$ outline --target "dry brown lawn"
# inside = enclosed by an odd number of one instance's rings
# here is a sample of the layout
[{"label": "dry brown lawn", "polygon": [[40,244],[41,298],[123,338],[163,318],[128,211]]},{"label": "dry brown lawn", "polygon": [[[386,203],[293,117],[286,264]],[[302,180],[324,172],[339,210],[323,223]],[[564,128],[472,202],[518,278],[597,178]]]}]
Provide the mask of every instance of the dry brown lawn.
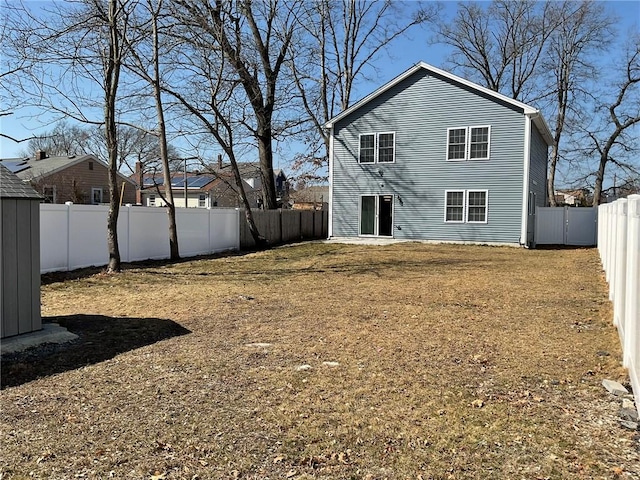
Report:
[{"label": "dry brown lawn", "polygon": [[448,479],[639,478],[638,437],[619,426],[616,415],[620,405],[599,385],[604,377],[626,382],[617,334],[611,323],[611,310],[595,249],[535,250],[490,247],[402,244],[382,247],[311,243],[251,254],[126,268],[120,275],[97,275],[43,285],[43,316],[56,318],[82,336],[77,345],[3,362],[0,425],[0,478],[263,479]]}]

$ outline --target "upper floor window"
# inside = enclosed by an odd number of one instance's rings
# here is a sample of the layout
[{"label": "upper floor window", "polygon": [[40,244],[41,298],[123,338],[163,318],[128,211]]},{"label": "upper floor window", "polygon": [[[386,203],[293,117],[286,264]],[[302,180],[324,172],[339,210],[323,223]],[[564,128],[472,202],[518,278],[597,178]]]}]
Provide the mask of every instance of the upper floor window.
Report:
[{"label": "upper floor window", "polygon": [[382,133],[362,134],[359,137],[359,152],[358,159],[359,163],[393,163],[395,160],[395,132],[380,132]]},{"label": "upper floor window", "polygon": [[480,160],[489,158],[490,150],[490,126],[477,126],[473,127],[453,128],[447,128],[447,160]]}]

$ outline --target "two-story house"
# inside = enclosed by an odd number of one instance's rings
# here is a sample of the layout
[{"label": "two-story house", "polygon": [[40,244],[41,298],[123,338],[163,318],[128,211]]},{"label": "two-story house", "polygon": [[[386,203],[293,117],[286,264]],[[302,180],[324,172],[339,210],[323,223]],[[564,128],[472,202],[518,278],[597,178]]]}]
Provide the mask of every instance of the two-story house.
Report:
[{"label": "two-story house", "polygon": [[530,245],[534,240],[535,207],[546,205],[546,171],[548,148],[552,143],[551,131],[537,109],[424,63],[419,63],[364,98],[326,123],[330,138],[329,172],[330,184],[329,237],[381,237],[448,242]]}]

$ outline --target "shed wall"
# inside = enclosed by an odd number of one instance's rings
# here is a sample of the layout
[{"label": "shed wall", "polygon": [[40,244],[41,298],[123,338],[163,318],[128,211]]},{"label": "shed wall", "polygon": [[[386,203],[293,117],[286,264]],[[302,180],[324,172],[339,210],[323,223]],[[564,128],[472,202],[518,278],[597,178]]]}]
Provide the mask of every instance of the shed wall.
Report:
[{"label": "shed wall", "polygon": [[39,234],[39,200],[4,198],[0,200],[0,277],[0,329],[0,338],[41,330],[40,287]]}]

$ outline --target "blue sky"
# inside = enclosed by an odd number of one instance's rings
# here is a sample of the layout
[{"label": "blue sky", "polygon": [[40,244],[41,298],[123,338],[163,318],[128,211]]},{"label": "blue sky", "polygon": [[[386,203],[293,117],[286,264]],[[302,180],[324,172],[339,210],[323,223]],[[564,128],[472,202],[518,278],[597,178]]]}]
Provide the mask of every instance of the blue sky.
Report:
[{"label": "blue sky", "polygon": [[[430,45],[428,40],[432,33],[426,29],[415,29],[409,33],[409,37],[397,40],[389,50],[383,53],[376,59],[375,68],[368,71],[365,79],[361,79],[356,85],[355,91],[352,97],[353,102],[369,93],[401,73],[419,61],[423,61],[437,67],[446,69],[446,59],[449,53],[448,48],[442,45]],[[0,118],[0,131],[15,138],[25,138],[51,129],[52,125],[46,123],[49,118],[45,112],[30,108],[17,110],[14,115]],[[619,33],[622,37],[632,28],[638,29],[640,24],[640,0],[605,2],[607,8],[620,18]],[[19,144],[0,137],[0,158],[16,157],[26,146],[26,142]],[[454,14],[457,2],[444,2],[445,14],[448,18]],[[274,166],[286,168],[287,158],[287,149],[283,149],[284,158]],[[45,4],[49,2],[28,2],[32,4]],[[612,59],[603,58],[603,63]]]}]

